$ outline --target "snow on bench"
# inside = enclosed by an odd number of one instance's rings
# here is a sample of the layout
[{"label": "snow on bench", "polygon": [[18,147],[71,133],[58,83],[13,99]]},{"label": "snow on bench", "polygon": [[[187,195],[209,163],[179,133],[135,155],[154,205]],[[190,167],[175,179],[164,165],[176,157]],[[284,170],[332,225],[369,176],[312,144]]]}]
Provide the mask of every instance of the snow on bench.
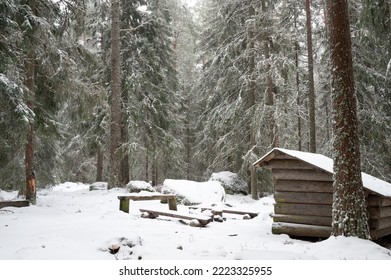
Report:
[{"label": "snow on bench", "polygon": [[248,217],[251,219],[258,216],[259,213],[242,210],[229,209],[223,208],[224,209],[216,208],[217,209],[210,207],[201,207],[191,206],[190,209],[200,209],[202,212],[206,210],[211,210],[212,214],[219,215],[220,215],[223,213],[232,214],[243,215],[244,217]]},{"label": "snow on bench", "polygon": [[211,222],[213,218],[203,215],[198,215],[181,213],[176,211],[168,210],[169,211],[164,211],[152,209],[139,209],[140,212],[142,212],[142,217],[147,218],[155,218],[159,216],[164,216],[181,219],[186,220],[191,220],[190,225],[193,226],[204,226]]},{"label": "snow on bench", "polygon": [[150,193],[152,194],[137,194],[121,195],[117,197],[120,201],[119,209],[124,212],[129,213],[129,208],[130,200],[136,201],[157,200],[161,200],[165,201],[166,200],[168,201],[168,205],[170,210],[177,210],[176,199],[176,195],[172,194]]}]

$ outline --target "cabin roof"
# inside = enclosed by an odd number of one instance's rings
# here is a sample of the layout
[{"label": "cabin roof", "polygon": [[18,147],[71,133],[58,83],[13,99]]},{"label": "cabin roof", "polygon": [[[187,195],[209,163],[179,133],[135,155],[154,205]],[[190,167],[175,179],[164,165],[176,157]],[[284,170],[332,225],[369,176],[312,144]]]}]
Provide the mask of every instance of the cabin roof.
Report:
[{"label": "cabin roof", "polygon": [[[278,151],[299,160],[307,163],[313,166],[323,170],[329,173],[333,174],[333,160],[330,158],[323,155],[306,152],[304,152],[279,148],[275,148],[254,163],[254,166],[262,167],[266,163],[273,159]],[[391,184],[387,182],[362,172],[362,179],[364,188],[369,190],[382,196],[391,197]]]}]

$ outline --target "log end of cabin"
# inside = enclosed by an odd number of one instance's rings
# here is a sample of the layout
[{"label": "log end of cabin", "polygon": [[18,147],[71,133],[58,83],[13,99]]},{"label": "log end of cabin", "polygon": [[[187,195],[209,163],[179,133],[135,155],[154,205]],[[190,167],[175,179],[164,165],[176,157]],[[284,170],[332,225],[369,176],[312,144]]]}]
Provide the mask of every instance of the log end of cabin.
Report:
[{"label": "log end of cabin", "polygon": [[272,225],[272,233],[275,234],[286,234],[291,236],[302,237],[312,237],[327,238],[331,236],[332,229],[331,226],[319,226],[303,224],[288,223],[280,222],[274,222]]}]

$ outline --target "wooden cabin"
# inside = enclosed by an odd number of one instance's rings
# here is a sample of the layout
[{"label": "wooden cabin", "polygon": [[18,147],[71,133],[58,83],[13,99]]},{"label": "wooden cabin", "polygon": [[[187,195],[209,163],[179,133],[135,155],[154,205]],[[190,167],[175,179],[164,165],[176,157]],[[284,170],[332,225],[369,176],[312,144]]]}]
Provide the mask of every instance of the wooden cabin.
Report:
[{"label": "wooden cabin", "polygon": [[[331,232],[333,185],[333,160],[323,155],[284,149],[275,148],[253,164],[258,168],[265,167],[271,169],[273,175],[275,203],[272,230],[273,234],[287,234],[292,236],[328,238]],[[367,201],[369,217],[368,222],[372,241],[391,234],[391,184],[362,172],[363,184]]]}]

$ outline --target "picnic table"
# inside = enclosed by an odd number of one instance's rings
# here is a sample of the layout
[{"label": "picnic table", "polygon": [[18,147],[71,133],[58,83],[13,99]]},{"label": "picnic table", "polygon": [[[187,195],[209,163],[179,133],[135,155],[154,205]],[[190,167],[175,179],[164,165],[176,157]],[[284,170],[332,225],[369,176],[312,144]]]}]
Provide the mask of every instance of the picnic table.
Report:
[{"label": "picnic table", "polygon": [[136,193],[134,194],[122,195],[118,196],[119,201],[120,199],[119,210],[120,210],[124,212],[129,213],[129,210],[130,200],[134,201],[138,201],[155,200],[168,201],[168,206],[170,210],[174,210],[175,211],[177,210],[176,197],[174,194],[164,194],[158,193],[144,194],[140,194]]}]

